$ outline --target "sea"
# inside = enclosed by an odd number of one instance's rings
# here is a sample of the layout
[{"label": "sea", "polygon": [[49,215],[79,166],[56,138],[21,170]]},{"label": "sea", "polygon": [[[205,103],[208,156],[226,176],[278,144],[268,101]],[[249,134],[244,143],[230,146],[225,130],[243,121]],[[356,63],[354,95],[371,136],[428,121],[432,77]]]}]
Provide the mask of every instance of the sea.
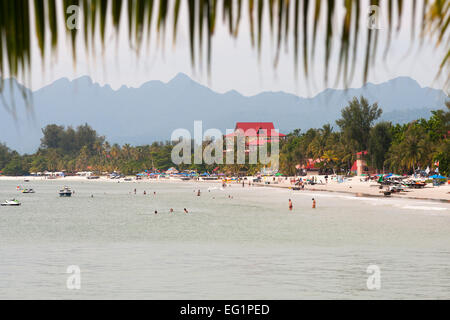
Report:
[{"label": "sea", "polygon": [[[0,207],[0,299],[187,299],[191,300],[222,299],[450,299],[450,204],[442,202],[392,198],[360,197],[349,194],[295,191],[265,187],[250,187],[237,184],[224,188],[216,183],[182,182],[66,181],[62,180],[24,181],[0,181],[0,201],[15,198],[21,201],[21,207]],[[60,198],[58,192],[67,183],[76,193],[70,198]],[[16,187],[34,188],[35,194],[21,194]],[[289,198],[293,203],[293,211],[288,210]],[[317,203],[316,209],[311,208],[313,197]]]}]

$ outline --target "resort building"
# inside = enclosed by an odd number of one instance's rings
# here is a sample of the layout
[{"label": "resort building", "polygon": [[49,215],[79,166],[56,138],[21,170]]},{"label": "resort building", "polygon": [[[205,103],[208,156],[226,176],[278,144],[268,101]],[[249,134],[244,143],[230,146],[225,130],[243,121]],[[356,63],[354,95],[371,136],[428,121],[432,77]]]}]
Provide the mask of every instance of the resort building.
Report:
[{"label": "resort building", "polygon": [[286,135],[279,133],[272,122],[238,122],[233,133],[225,136],[225,138],[233,138],[242,135],[245,137],[246,151],[252,146],[257,146],[255,147],[263,146],[269,143],[278,142],[286,137]]}]

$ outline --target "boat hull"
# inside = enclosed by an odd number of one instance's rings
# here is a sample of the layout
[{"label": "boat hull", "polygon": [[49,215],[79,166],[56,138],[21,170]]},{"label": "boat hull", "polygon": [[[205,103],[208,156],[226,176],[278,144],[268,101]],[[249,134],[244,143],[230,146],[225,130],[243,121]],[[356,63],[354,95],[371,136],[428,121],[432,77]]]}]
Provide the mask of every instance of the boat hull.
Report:
[{"label": "boat hull", "polygon": [[59,196],[62,197],[71,197],[72,195],[72,193],[59,193]]}]

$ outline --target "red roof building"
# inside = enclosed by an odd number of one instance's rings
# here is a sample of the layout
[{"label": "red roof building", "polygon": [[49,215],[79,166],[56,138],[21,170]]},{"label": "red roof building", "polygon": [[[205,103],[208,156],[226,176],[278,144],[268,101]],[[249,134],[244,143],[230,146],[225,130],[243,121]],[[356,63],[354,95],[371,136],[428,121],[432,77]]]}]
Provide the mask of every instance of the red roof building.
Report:
[{"label": "red roof building", "polygon": [[238,136],[239,132],[243,133],[245,137],[249,137],[254,138],[262,136],[273,137],[279,138],[286,137],[286,135],[279,133],[275,128],[273,122],[238,122],[235,128],[235,132],[226,136],[227,137],[233,137]]},{"label": "red roof building", "polygon": [[256,147],[263,146],[268,143],[279,142],[281,139],[286,137],[286,135],[279,133],[272,122],[238,122],[233,133],[226,135],[225,138],[233,138],[242,135],[245,137],[246,148],[251,147],[249,146]]}]

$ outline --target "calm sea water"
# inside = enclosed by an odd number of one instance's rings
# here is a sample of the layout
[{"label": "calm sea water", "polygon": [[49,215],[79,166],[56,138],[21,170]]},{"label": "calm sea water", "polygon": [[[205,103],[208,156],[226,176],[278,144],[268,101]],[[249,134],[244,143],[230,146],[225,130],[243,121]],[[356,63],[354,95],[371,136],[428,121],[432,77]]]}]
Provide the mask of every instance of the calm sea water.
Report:
[{"label": "calm sea water", "polygon": [[[73,198],[59,198],[57,192],[65,181],[41,181],[22,184],[33,187],[38,193],[26,195],[16,192],[17,182],[0,181],[0,201],[14,197],[22,200],[22,207],[0,207],[0,298],[17,299],[120,299],[395,299],[450,298],[450,204],[436,202],[373,198],[358,198],[347,195],[324,193],[302,193],[279,189],[233,186],[221,191],[215,184],[175,183],[139,183],[85,182],[67,183],[77,191]],[[69,276],[66,272],[70,265],[80,266],[81,274],[81,290],[69,290],[65,284]],[[368,265],[377,265],[381,271],[381,289],[373,291],[367,289]],[[317,198],[317,210],[311,209],[311,197]],[[294,211],[288,211],[288,198],[294,201]],[[201,198],[193,191],[201,188]],[[183,208],[188,208],[189,214],[183,214]],[[168,214],[171,207],[176,213]],[[132,192],[136,187],[137,195]]]}]

